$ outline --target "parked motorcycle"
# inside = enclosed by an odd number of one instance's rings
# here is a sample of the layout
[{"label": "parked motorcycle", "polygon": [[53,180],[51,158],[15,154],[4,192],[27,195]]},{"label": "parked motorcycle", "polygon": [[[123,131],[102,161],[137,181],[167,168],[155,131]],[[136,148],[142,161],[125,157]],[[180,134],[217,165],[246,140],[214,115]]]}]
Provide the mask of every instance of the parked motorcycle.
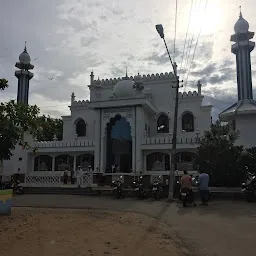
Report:
[{"label": "parked motorcycle", "polygon": [[12,185],[13,193],[19,195],[25,194],[24,193],[24,189],[19,180],[17,179],[12,179]]},{"label": "parked motorcycle", "polygon": [[246,196],[247,201],[250,202],[254,201],[256,198],[256,178],[255,174],[248,172],[247,171],[246,180],[246,181],[242,183],[241,188],[242,191]]},{"label": "parked motorcycle", "polygon": [[133,184],[134,190],[138,199],[143,199],[147,198],[147,193],[142,182],[142,178],[143,178],[141,175],[138,182],[134,181]]},{"label": "parked motorcycle", "polygon": [[14,194],[15,194],[19,195],[24,194],[24,189],[21,184],[19,180],[17,179],[12,178],[11,180],[7,181],[1,183],[1,187],[0,189],[4,190],[5,189],[12,189]]},{"label": "parked motorcycle", "polygon": [[162,187],[157,180],[153,182],[152,187],[152,197],[156,200],[160,199],[163,195],[163,189]]},{"label": "parked motorcycle", "polygon": [[[119,180],[115,180],[117,181],[112,181],[113,192],[114,196],[118,199],[122,198],[126,195],[124,195],[124,191],[122,187],[122,182]],[[122,179],[122,176],[120,176],[120,179]]]}]

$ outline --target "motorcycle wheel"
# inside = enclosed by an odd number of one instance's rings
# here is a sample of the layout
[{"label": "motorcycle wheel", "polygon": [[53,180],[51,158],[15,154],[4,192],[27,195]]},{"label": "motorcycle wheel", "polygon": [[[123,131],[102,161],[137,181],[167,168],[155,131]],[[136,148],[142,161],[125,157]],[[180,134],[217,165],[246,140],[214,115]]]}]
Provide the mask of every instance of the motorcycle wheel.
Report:
[{"label": "motorcycle wheel", "polygon": [[187,207],[187,205],[185,201],[183,203],[183,207]]}]

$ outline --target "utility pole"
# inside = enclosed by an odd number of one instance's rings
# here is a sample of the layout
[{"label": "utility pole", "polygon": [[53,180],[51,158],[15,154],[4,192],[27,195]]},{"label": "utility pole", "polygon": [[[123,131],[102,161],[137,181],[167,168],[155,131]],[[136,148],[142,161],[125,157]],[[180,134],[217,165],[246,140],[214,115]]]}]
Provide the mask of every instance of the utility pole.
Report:
[{"label": "utility pole", "polygon": [[175,181],[176,159],[176,155],[177,135],[177,130],[178,110],[179,90],[179,88],[183,86],[180,86],[180,82],[184,82],[183,81],[179,81],[179,77],[177,75],[177,67],[176,63],[174,63],[173,68],[175,79],[176,80],[172,82],[176,85],[171,87],[174,88],[175,88],[175,103],[174,114],[173,133],[172,143],[171,160],[170,176],[169,181],[169,186],[168,201],[172,201],[173,200]]},{"label": "utility pole", "polygon": [[156,25],[156,29],[162,39],[163,39],[168,55],[170,61],[173,69],[175,79],[176,80],[172,82],[176,85],[171,87],[176,89],[175,90],[175,105],[174,114],[173,133],[172,144],[171,161],[171,165],[169,177],[169,186],[168,201],[173,201],[174,188],[176,163],[176,155],[177,135],[177,129],[178,109],[179,89],[181,87],[179,83],[184,81],[179,81],[179,77],[177,75],[177,67],[176,63],[173,63],[170,54],[165,40],[163,27],[161,24],[157,24],[159,25]]}]

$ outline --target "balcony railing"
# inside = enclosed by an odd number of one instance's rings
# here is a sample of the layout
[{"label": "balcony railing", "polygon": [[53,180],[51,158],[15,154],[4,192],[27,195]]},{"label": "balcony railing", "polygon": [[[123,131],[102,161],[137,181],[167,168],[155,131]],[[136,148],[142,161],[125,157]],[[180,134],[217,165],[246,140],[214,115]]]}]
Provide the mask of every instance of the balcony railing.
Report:
[{"label": "balcony railing", "polygon": [[[24,186],[27,187],[58,187],[63,186],[63,183],[62,178],[63,174],[60,174],[50,173],[46,175],[47,174],[36,173],[32,173],[34,174],[27,174],[25,175],[25,179]],[[84,173],[83,176],[81,187],[88,187],[92,186],[93,182],[93,173]]]},{"label": "balcony railing", "polygon": [[[142,144],[145,145],[165,144],[172,144],[172,138],[171,136],[167,136],[165,137],[152,137],[144,138]],[[200,138],[198,137],[177,137],[177,144],[200,144]]]},{"label": "balcony railing", "polygon": [[75,139],[71,141],[46,141],[34,142],[34,148],[57,148],[74,147],[93,147],[94,145],[94,140],[83,140]]}]

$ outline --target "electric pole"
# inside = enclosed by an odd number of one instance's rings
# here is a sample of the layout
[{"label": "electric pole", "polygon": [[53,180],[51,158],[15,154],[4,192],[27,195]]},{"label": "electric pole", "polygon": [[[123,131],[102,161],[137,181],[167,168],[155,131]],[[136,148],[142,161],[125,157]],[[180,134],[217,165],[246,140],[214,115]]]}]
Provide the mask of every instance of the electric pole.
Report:
[{"label": "electric pole", "polygon": [[163,27],[161,24],[157,24],[159,25],[156,25],[156,29],[162,39],[163,39],[168,55],[170,61],[173,69],[175,79],[176,80],[172,82],[176,85],[171,87],[176,89],[175,90],[175,105],[174,114],[173,133],[172,144],[171,161],[171,165],[169,177],[169,186],[168,201],[173,201],[174,188],[175,184],[175,180],[176,160],[176,155],[177,135],[177,128],[178,110],[179,90],[180,86],[180,82],[184,82],[183,81],[179,81],[179,77],[177,75],[177,67],[176,63],[173,63],[170,54],[165,40]]}]

